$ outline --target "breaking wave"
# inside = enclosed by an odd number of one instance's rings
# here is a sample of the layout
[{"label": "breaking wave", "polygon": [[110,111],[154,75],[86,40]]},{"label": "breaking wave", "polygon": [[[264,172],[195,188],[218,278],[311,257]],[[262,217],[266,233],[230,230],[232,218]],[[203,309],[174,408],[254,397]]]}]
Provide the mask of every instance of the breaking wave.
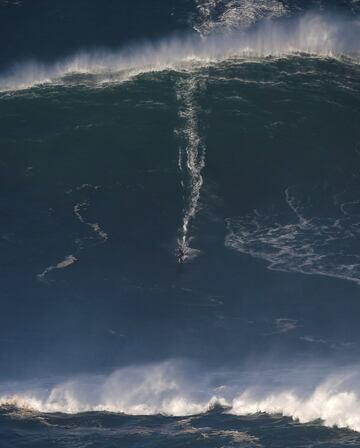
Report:
[{"label": "breaking wave", "polygon": [[[307,13],[300,18],[278,19],[267,18],[252,26],[241,27],[241,19],[236,26],[222,26],[222,32],[209,33],[205,37],[195,33],[180,37],[172,37],[153,43],[149,42],[131,46],[125,49],[113,52],[102,50],[79,53],[60,61],[50,64],[31,61],[16,64],[0,77],[0,90],[5,91],[30,88],[35,85],[58,82],[71,84],[85,82],[96,86],[111,82],[122,82],[142,73],[166,70],[187,70],[189,66],[211,64],[234,58],[247,58],[281,57],[301,53],[327,57],[346,57],[358,61],[359,51],[360,25],[358,20]],[[78,79],[74,79],[74,75],[83,75]]]},{"label": "breaking wave", "polygon": [[[360,432],[360,380],[357,368],[336,372],[324,378],[305,367],[290,373],[287,369],[285,377],[280,370],[259,373],[243,372],[229,378],[228,374],[199,372],[195,367],[179,361],[167,361],[159,364],[137,366],[122,368],[107,376],[101,375],[81,376],[50,387],[25,384],[0,385],[0,406],[14,406],[38,412],[52,413],[58,412],[71,414],[85,412],[103,411],[133,415],[151,415],[162,414],[172,416],[184,416],[204,413],[216,407],[223,408],[223,412],[238,415],[248,415],[260,413],[279,414],[304,423],[320,419],[327,426],[347,427]],[[274,386],[273,377],[278,378],[278,383]],[[257,383],[250,383],[255,379]]]}]

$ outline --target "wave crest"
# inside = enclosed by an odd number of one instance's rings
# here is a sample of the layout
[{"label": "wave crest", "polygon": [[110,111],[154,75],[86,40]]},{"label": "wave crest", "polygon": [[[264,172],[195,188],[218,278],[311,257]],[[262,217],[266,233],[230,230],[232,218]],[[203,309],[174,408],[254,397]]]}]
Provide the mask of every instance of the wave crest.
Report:
[{"label": "wave crest", "polygon": [[[304,423],[321,419],[326,426],[346,427],[360,432],[360,380],[357,367],[347,370],[339,371],[325,377],[322,368],[318,373],[311,367],[302,366],[294,371],[284,371],[241,372],[232,374],[219,372],[205,373],[193,365],[178,361],[170,360],[159,364],[134,366],[120,369],[108,376],[101,375],[81,376],[51,387],[38,385],[30,387],[26,384],[14,384],[10,386],[1,385],[0,406],[10,405],[45,413],[59,412],[72,414],[84,412],[103,411],[133,415],[155,415],[188,416],[207,412],[216,406],[222,406],[224,412],[236,415],[247,415],[260,413],[279,414]],[[277,377],[276,384],[270,380]]]},{"label": "wave crest", "polygon": [[265,20],[254,26],[233,30],[219,34],[210,34],[205,38],[195,35],[168,38],[156,43],[145,43],[115,52],[102,51],[84,52],[49,65],[43,64],[35,61],[17,64],[0,77],[0,90],[4,91],[30,88],[35,85],[58,82],[71,84],[74,80],[65,79],[71,74],[80,74],[86,76],[88,81],[97,85],[109,82],[122,82],[142,73],[166,70],[188,70],[195,64],[206,65],[220,62],[230,59],[277,57],[303,53],[327,57],[348,56],[358,61],[360,50],[360,21],[336,17],[324,17],[313,14],[307,14],[299,18],[287,20]]},{"label": "wave crest", "polygon": [[278,0],[197,0],[195,1],[198,12],[198,15],[193,26],[195,30],[203,36],[215,32],[221,32],[235,30],[242,26],[253,24],[262,19],[280,17],[288,13],[288,7]]}]

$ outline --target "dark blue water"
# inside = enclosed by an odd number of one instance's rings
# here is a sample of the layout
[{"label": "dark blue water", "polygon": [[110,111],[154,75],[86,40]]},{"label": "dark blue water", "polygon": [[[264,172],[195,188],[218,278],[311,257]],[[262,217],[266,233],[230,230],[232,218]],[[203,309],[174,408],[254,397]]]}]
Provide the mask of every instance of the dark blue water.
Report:
[{"label": "dark blue water", "polygon": [[1,301],[0,350],[0,447],[7,447],[156,447],[163,446],[320,447],[360,446],[359,312],[360,256],[360,89],[358,2],[200,1],[166,2],[50,2],[2,2],[0,8],[1,65],[0,82],[0,189]]}]

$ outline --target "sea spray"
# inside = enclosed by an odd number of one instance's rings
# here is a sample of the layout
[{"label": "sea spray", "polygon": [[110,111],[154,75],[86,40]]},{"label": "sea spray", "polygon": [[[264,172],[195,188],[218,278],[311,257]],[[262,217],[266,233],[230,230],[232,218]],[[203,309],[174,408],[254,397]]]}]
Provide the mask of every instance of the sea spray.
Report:
[{"label": "sea spray", "polygon": [[[261,412],[286,416],[303,423],[321,419],[326,426],[336,426],[360,431],[360,384],[357,366],[330,370],[325,374],[315,366],[303,365],[288,375],[289,370],[275,369],[251,372],[249,370],[228,376],[225,372],[204,372],[194,364],[178,360],[169,360],[158,364],[130,366],[119,369],[108,375],[83,375],[68,379],[49,388],[47,384],[40,384],[28,386],[25,384],[1,385],[0,394],[0,406],[13,406],[38,412],[74,414],[93,411],[102,411],[132,415],[152,415],[185,416],[205,413],[216,407],[224,408],[222,412],[237,415],[252,415]],[[278,377],[277,384],[268,379]]]},{"label": "sea spray", "polygon": [[[357,63],[359,59],[360,24],[357,20],[340,17],[322,16],[318,14],[307,13],[297,18],[275,20],[265,19],[251,27],[226,28],[220,33],[211,33],[204,38],[195,33],[180,36],[172,36],[156,42],[149,41],[127,47],[118,51],[97,50],[81,52],[62,60],[47,65],[36,61],[19,62],[0,75],[0,91],[26,89],[38,85],[52,83],[67,83],[66,76],[78,74],[88,77],[89,85],[103,85],[110,82],[123,82],[146,72],[169,70],[181,70],[192,65],[205,65],[214,64],[233,58],[241,59],[275,57],[283,57],[294,54],[309,54],[321,57],[345,57]],[[71,78],[70,85],[77,81]],[[82,76],[81,83],[86,82]]]}]

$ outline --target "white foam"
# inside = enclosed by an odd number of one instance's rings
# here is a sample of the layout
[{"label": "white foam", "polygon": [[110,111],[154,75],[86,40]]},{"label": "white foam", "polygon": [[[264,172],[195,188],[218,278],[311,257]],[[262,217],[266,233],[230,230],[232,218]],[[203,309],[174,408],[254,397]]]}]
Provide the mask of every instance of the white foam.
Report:
[{"label": "white foam", "polygon": [[346,382],[346,377],[336,377],[325,381],[315,388],[315,389],[309,396],[303,397],[291,389],[275,393],[270,393],[265,396],[260,398],[250,392],[247,391],[233,401],[232,407],[230,413],[238,415],[255,414],[261,412],[272,414],[280,414],[294,419],[301,423],[305,423],[320,419],[323,421],[324,425],[331,427],[335,426],[343,428],[347,427],[360,432],[360,404],[359,389],[354,390],[343,387]]},{"label": "white foam", "polygon": [[58,269],[63,269],[68,267],[75,263],[77,259],[74,255],[70,254],[70,255],[66,256],[63,260],[54,265],[52,265],[48,267],[41,273],[37,275],[37,278],[41,281],[46,281],[45,277],[51,272]]},{"label": "white foam", "polygon": [[286,202],[296,219],[295,223],[292,216],[288,216],[284,223],[284,216],[266,214],[262,214],[257,211],[250,215],[234,218],[230,218],[226,220],[228,232],[225,239],[225,245],[242,253],[267,261],[269,269],[287,272],[296,272],[312,275],[320,275],[348,280],[360,284],[360,255],[355,249],[354,243],[360,235],[359,218],[359,210],[356,209],[357,201],[348,202],[341,204],[337,215],[325,218],[307,217],[305,211],[305,205],[298,201],[290,189],[287,189],[285,193]]},{"label": "white foam", "polygon": [[[109,237],[107,233],[102,229],[98,223],[96,223],[90,222],[85,220],[82,214],[83,210],[87,208],[89,204],[86,202],[82,202],[76,204],[73,209],[75,215],[80,222],[85,225],[91,228],[93,232],[94,232],[101,242],[105,242],[107,241]],[[87,183],[85,186],[88,187]]]},{"label": "white foam", "polygon": [[[108,82],[123,82],[142,73],[166,70],[184,70],[196,64],[205,65],[216,63],[235,58],[241,59],[248,58],[281,57],[294,54],[303,53],[327,57],[348,56],[358,60],[360,49],[360,26],[357,20],[346,20],[339,17],[331,18],[313,14],[307,14],[290,22],[284,21],[266,20],[255,26],[237,29],[209,35],[203,38],[197,35],[167,38],[155,43],[144,43],[115,52],[103,51],[82,52],[52,64],[45,64],[34,61],[19,63],[0,76],[0,90],[4,91],[30,88],[36,85],[50,83],[66,83],[86,82],[98,86]],[[68,76],[73,74],[83,75],[80,81]]]},{"label": "white foam", "polygon": [[138,415],[166,414],[171,415],[189,415],[201,413],[207,411],[207,404],[188,395],[186,390],[189,386],[176,369],[177,364],[172,362],[166,362],[158,365],[137,366],[120,369],[106,377],[84,376],[56,385],[48,391],[41,388],[35,388],[31,391],[9,394],[2,394],[0,405],[9,404],[33,409],[40,412],[55,412],[76,413],[90,411],[107,411]]},{"label": "white foam", "polygon": [[178,244],[187,260],[193,258],[197,255],[199,251],[190,247],[191,240],[190,229],[190,225],[195,218],[199,208],[199,203],[203,181],[202,171],[205,166],[206,147],[200,134],[199,127],[198,106],[195,96],[201,91],[202,77],[194,73],[190,73],[187,77],[177,82],[176,87],[177,97],[180,109],[180,114],[183,124],[177,131],[182,140],[179,149],[179,154],[178,163],[185,203]]},{"label": "white foam", "polygon": [[360,382],[358,366],[333,372],[322,369],[313,371],[311,366],[295,366],[297,368],[274,371],[259,370],[227,373],[222,372],[202,372],[183,362],[170,360],[159,364],[144,365],[121,368],[109,375],[85,375],[70,379],[49,388],[47,384],[43,386],[14,383],[10,385],[0,384],[0,406],[11,405],[38,412],[61,412],[70,414],[83,412],[104,411],[134,415],[151,415],[160,414],[178,416],[188,416],[206,412],[216,405],[223,406],[225,412],[237,415],[248,415],[263,412],[270,414],[281,414],[303,423],[321,419],[325,425],[351,428],[360,432]]}]

